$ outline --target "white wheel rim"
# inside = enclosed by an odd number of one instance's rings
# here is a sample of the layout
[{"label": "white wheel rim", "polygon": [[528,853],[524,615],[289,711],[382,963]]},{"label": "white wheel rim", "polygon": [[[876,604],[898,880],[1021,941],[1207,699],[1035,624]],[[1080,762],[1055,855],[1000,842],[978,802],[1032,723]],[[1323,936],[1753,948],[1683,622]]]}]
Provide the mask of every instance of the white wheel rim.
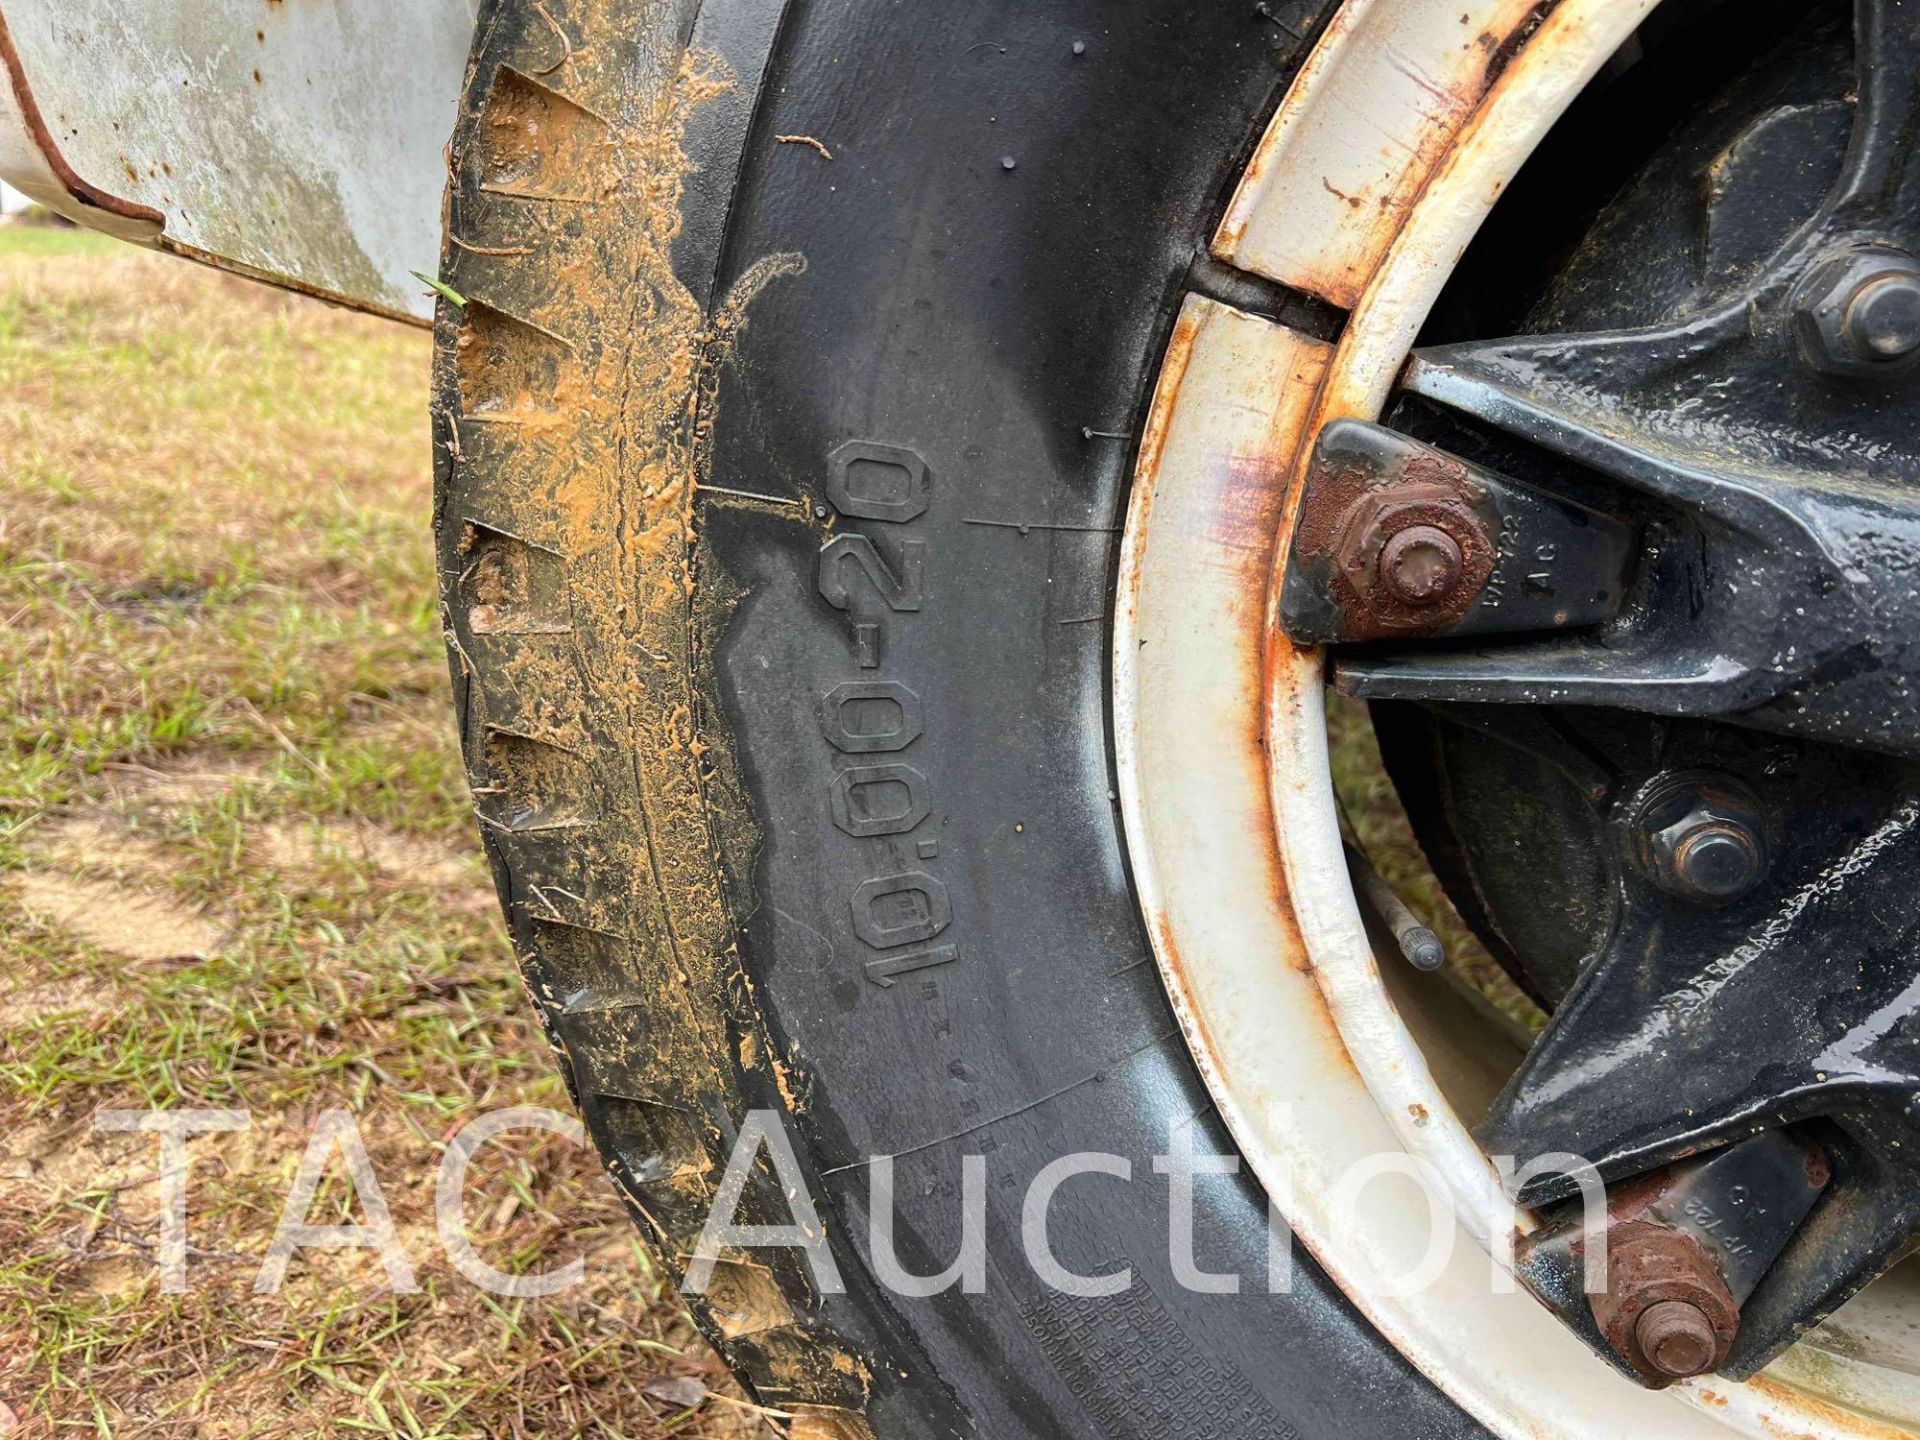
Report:
[{"label": "white wheel rim", "polygon": [[[1848,1309],[1846,1352],[1805,1342],[1747,1385],[1711,1377],[1652,1394],[1614,1373],[1497,1267],[1486,1250],[1495,1236],[1532,1222],[1511,1208],[1431,1065],[1375,965],[1342,857],[1326,749],[1320,657],[1286,641],[1268,598],[1304,438],[1332,417],[1376,416],[1428,309],[1498,195],[1562,112],[1658,0],[1565,0],[1529,33],[1532,0],[1349,0],[1304,67],[1256,154],[1214,243],[1219,258],[1352,308],[1337,347],[1196,295],[1185,303],[1155,391],[1123,538],[1113,657],[1115,739],[1129,851],[1157,961],[1194,1056],[1231,1131],[1304,1245],[1385,1337],[1469,1413],[1500,1435],[1609,1440],[1638,1426],[1657,1436],[1888,1436],[1887,1419],[1920,1420],[1919,1371],[1903,1355],[1907,1313],[1886,1281]],[[1425,1245],[1427,1200],[1397,1181],[1339,1195],[1348,1167],[1386,1153],[1411,1157],[1441,1181],[1454,1245],[1439,1278],[1415,1296],[1394,1294],[1394,1278]],[[1489,82],[1489,35],[1509,53]],[[1452,1093],[1473,1086],[1449,1063]]]}]

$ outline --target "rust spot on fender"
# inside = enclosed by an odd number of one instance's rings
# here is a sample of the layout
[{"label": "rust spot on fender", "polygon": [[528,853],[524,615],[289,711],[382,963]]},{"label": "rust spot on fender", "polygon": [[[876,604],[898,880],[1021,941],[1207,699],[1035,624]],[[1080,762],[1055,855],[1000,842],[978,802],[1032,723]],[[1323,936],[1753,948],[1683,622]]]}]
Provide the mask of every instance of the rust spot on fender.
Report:
[{"label": "rust spot on fender", "polygon": [[33,141],[51,171],[77,204],[126,219],[153,225],[155,237],[165,225],[165,215],[156,209],[112,194],[88,182],[75,171],[60,150],[30,88],[4,16],[0,14],[0,63],[4,65],[14,99]]}]

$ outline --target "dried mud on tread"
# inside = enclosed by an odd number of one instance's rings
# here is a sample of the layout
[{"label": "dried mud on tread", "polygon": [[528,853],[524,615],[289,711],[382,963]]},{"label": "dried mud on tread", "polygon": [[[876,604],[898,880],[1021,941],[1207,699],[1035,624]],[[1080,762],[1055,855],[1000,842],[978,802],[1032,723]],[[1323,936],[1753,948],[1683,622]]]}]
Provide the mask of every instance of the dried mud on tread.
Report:
[{"label": "dried mud on tread", "polygon": [[[702,572],[695,511],[719,371],[761,288],[804,267],[799,256],[764,256],[709,316],[673,273],[688,114],[734,83],[719,61],[679,50],[680,6],[661,5],[639,26],[625,7],[596,0],[532,5],[506,0],[482,32],[450,154],[450,194],[442,276],[462,302],[441,298],[436,329],[436,523],[448,646],[481,831],[499,872],[527,983],[591,1131],[634,1214],[676,1274],[691,1256],[738,1118],[782,1093],[733,941],[755,834],[702,671],[704,643],[721,598]],[[832,1331],[800,1257],[788,1251],[765,1266],[725,1257],[695,1314],[736,1371],[783,1407],[810,1406],[809,1433],[865,1436],[870,1363]],[[775,1186],[763,1171],[752,1194]]]}]

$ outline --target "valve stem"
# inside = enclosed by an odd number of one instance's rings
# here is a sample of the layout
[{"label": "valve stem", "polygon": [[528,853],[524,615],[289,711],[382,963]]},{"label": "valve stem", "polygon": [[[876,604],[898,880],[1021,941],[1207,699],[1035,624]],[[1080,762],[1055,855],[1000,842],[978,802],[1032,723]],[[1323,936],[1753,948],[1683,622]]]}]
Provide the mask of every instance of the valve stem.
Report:
[{"label": "valve stem", "polygon": [[1342,841],[1350,873],[1361,897],[1392,934],[1404,958],[1417,969],[1429,972],[1439,969],[1445,961],[1445,949],[1437,934],[1419,919],[1355,845]]}]

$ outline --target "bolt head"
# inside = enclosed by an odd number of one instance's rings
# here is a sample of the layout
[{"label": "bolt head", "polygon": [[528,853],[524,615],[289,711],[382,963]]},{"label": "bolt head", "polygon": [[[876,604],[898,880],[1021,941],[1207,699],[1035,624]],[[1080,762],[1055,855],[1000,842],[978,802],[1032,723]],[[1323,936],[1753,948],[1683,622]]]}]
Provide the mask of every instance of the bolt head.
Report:
[{"label": "bolt head", "polygon": [[1712,1365],[1717,1348],[1717,1338],[1710,1320],[1700,1308],[1686,1301],[1666,1300],[1648,1307],[1640,1316],[1635,1326],[1635,1337],[1642,1354],[1655,1369],[1668,1376],[1682,1378],[1703,1373]]},{"label": "bolt head", "polygon": [[1860,350],[1878,360],[1890,362],[1904,361],[1920,351],[1920,275],[1888,275],[1877,277],[1863,286],[1849,304],[1846,322],[1848,333]]},{"label": "bolt head", "polygon": [[1762,859],[1756,839],[1743,826],[1711,821],[1688,828],[1673,849],[1673,861],[1677,874],[1689,892],[1714,900],[1729,900],[1751,889],[1761,875]]},{"label": "bolt head", "polygon": [[1401,602],[1420,608],[1445,599],[1459,580],[1464,564],[1459,543],[1444,530],[1432,525],[1413,525],[1392,534],[1380,549],[1379,570],[1382,581]]},{"label": "bolt head", "polygon": [[1794,329],[1803,358],[1813,368],[1827,374],[1869,378],[1902,374],[1920,360],[1920,260],[1882,246],[1859,246],[1822,260],[1807,273],[1794,292]]}]

